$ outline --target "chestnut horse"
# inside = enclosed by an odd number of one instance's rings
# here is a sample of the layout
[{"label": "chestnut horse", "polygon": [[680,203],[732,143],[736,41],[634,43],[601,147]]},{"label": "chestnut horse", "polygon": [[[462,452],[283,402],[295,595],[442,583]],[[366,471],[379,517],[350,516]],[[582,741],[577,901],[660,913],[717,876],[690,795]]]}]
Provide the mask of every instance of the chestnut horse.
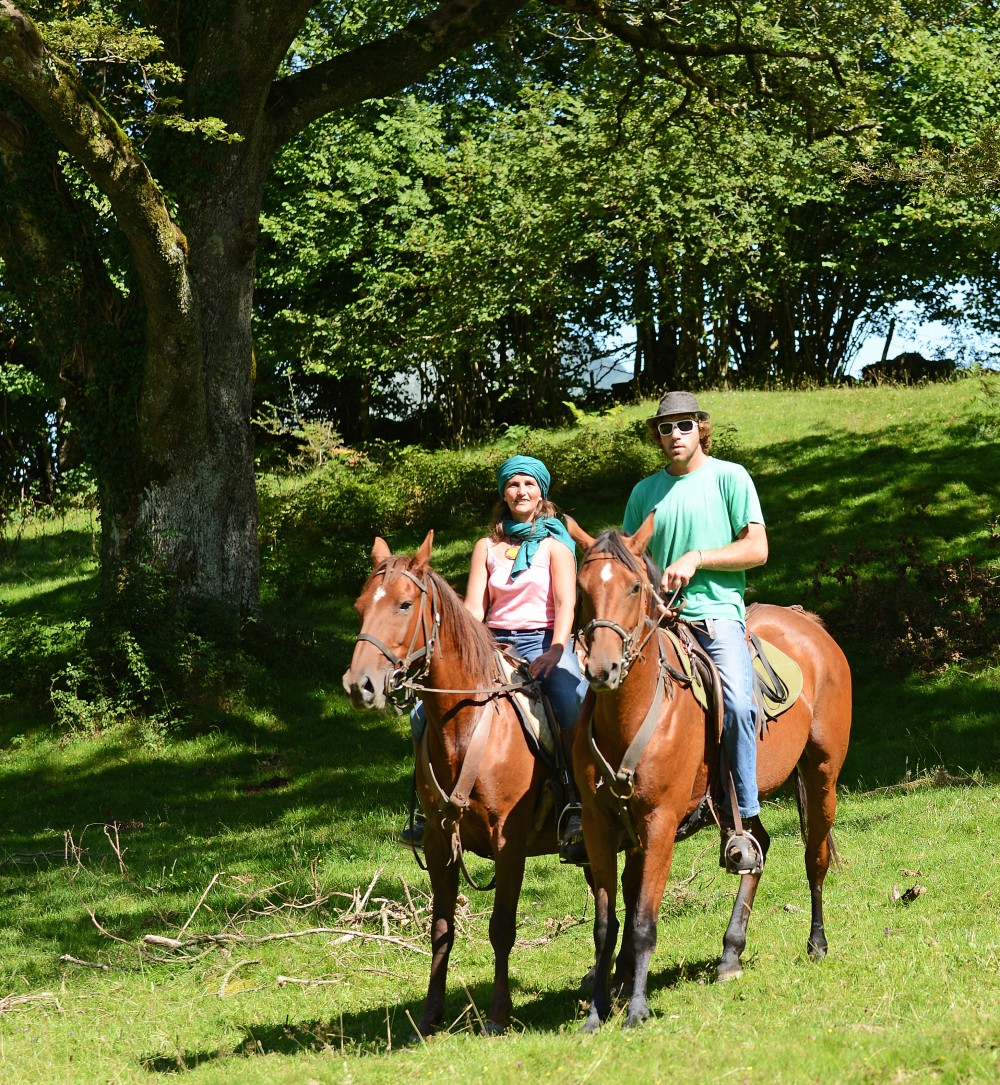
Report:
[{"label": "chestnut horse", "polygon": [[393,555],[380,537],[371,551],[374,569],[355,604],[363,625],[343,684],[356,709],[380,709],[403,682],[421,692],[426,710],[426,752],[417,757],[416,788],[425,815],[424,852],[432,888],[432,961],[428,991],[417,1031],[426,1037],[440,1025],[444,1010],[447,967],[455,933],[454,918],[463,850],[494,860],[496,894],[488,932],[495,956],[494,992],[485,1028],[500,1033],[508,1026],[512,1009],[508,968],[515,937],[516,913],[527,856],[555,853],[558,849],[554,814],[538,819],[543,790],[552,772],[533,752],[498,671],[495,640],[429,564],[433,532],[429,532],[415,556]]},{"label": "chestnut horse", "polygon": [[[583,828],[596,897],[595,940],[598,955],[595,991],[584,1030],[593,1032],[611,1011],[611,966],[617,938],[616,897],[617,853],[626,838],[622,820],[629,821],[639,846],[629,843],[621,881],[625,908],[625,928],[613,984],[632,988],[625,1025],[633,1027],[649,1016],[646,993],[649,963],[656,943],[658,913],[669,871],[678,827],[698,807],[718,769],[714,728],[682,678],[684,669],[676,649],[657,626],[655,586],[659,575],[643,553],[652,532],[652,515],[631,538],[609,530],[595,540],[570,522],[570,533],[586,552],[579,574],[584,641],[589,654],[585,674],[596,695],[591,717],[584,711],[597,750],[609,766],[621,765],[630,745],[659,696],[658,723],[620,800],[598,772],[586,725],[578,725],[574,748],[574,770],[583,803]],[[770,795],[795,773],[812,908],[807,950],[814,961],[827,953],[821,889],[830,863],[837,779],[847,751],[851,719],[851,675],[844,654],[816,617],[800,610],[761,604],[748,616],[749,629],[798,662],[805,682],[798,700],[774,721],[758,744],[757,774],[761,797]],[[720,981],[739,976],[748,920],[761,874],[742,874],[717,971]]]}]

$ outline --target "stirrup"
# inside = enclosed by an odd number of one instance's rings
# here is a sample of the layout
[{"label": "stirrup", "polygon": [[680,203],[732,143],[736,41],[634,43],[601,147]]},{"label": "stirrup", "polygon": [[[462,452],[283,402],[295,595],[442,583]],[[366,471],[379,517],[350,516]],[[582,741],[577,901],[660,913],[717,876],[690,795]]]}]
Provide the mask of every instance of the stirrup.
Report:
[{"label": "stirrup", "polygon": [[414,812],[411,824],[409,820],[400,833],[396,843],[408,850],[423,848],[426,820],[424,814],[419,810]]},{"label": "stirrup", "polygon": [[557,827],[559,862],[575,865],[585,865],[589,863],[582,831],[582,805],[578,802],[570,802],[565,805],[559,817]]},{"label": "stirrup", "polygon": [[745,830],[740,834],[730,827],[722,838],[720,853],[720,865],[729,873],[738,875],[749,874],[758,875],[762,873],[764,862],[763,851],[759,842],[749,831]]}]

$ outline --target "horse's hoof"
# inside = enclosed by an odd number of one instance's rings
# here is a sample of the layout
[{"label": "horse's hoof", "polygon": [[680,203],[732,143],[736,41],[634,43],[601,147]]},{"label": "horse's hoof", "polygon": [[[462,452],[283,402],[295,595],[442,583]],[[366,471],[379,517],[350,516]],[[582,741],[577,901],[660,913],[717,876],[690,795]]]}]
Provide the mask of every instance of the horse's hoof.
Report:
[{"label": "horse's hoof", "polygon": [[629,1012],[623,1024],[622,1028],[629,1029],[639,1027],[650,1017],[650,1012],[647,1007],[643,1009]]},{"label": "horse's hoof", "polygon": [[599,1014],[592,1008],[590,1012],[580,1029],[580,1033],[591,1034],[597,1032],[600,1028],[602,1023]]},{"label": "horse's hoof", "polygon": [[819,945],[811,942],[807,946],[808,957],[814,962],[818,962],[827,956],[827,948],[826,944]]},{"label": "horse's hoof", "polygon": [[484,1035],[491,1036],[502,1036],[506,1031],[509,1025],[488,1019],[484,1022]]},{"label": "horse's hoof", "polygon": [[717,969],[717,982],[721,983],[740,978],[743,974],[743,966],[738,962],[734,965],[730,965],[724,966],[720,964]]}]

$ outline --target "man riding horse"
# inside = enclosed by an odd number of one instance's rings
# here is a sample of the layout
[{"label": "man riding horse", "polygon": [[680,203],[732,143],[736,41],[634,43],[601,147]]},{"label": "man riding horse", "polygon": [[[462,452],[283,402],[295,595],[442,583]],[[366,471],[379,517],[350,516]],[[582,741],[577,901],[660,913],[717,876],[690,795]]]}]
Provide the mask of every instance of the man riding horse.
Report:
[{"label": "man riding horse", "polygon": [[[731,874],[760,873],[769,839],[761,823],[756,770],[757,709],[753,697],[752,666],[746,637],[745,570],[765,564],[768,556],[768,542],[760,503],[751,476],[741,465],[711,457],[712,431],[710,418],[690,392],[672,391],[661,397],[656,415],[646,421],[652,438],[668,459],[666,467],[636,484],[626,506],[622,531],[632,536],[652,511],[655,525],[648,549],[653,559],[663,570],[661,586],[665,598],[683,596],[683,619],[715,664],[720,676],[724,701],[723,744],[744,831],[738,835],[731,824],[722,848],[722,864]],[[728,802],[721,803],[720,812],[725,819]],[[727,784],[721,794],[730,794]]]}]

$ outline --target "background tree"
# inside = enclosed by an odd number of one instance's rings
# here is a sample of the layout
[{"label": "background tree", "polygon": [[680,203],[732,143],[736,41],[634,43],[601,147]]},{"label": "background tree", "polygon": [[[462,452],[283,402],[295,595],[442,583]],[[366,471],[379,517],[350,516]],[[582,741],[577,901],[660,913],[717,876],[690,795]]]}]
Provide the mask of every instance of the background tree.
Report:
[{"label": "background tree", "polygon": [[[256,611],[259,595],[252,436],[254,287],[265,188],[277,155],[283,155],[265,224],[277,247],[309,248],[303,226],[313,227],[314,257],[268,259],[266,289],[259,295],[261,373],[286,379],[293,364],[314,380],[305,397],[365,435],[372,395],[395,394],[384,414],[434,406],[432,436],[464,441],[493,424],[551,419],[573,374],[574,343],[591,352],[605,322],[631,312],[674,347],[676,376],[725,371],[743,291],[764,250],[775,252],[781,185],[767,184],[766,198],[734,183],[746,163],[814,158],[813,146],[850,138],[869,117],[872,58],[909,13],[863,2],[809,7],[767,1],[745,9],[711,3],[617,4],[579,0],[538,7],[517,0],[342,6],[260,0],[37,2],[26,8],[0,0],[0,249],[5,287],[32,325],[32,365],[60,386],[100,490],[103,588],[113,606],[149,566],[170,577],[169,591],[219,600],[246,614]],[[345,404],[336,416],[326,382]]]},{"label": "background tree", "polygon": [[[6,230],[0,238],[6,281],[31,319],[42,356],[64,377],[101,495],[103,587],[111,599],[146,565],[168,572],[179,589],[255,612],[259,596],[251,415],[253,361],[251,321],[257,238],[264,187],[275,154],[324,114],[399,92],[477,42],[494,40],[524,6],[522,0],[447,2],[418,11],[392,3],[351,9],[300,2],[210,0],[194,6],[151,0],[105,4],[83,0],[66,19],[64,4],[41,0],[28,11],[0,0],[0,134]],[[796,64],[825,57],[811,42],[812,17],[782,25],[761,4],[750,21],[735,13],[650,5],[620,11],[607,4],[570,2],[561,11],[621,38],[633,49],[673,57],[675,75],[692,86],[717,80],[693,67],[735,57],[756,72],[770,56],[779,85],[790,85]],[[558,344],[549,312],[521,303],[522,325],[547,328],[533,348],[540,369],[550,366]],[[829,95],[834,76],[820,74],[815,85]],[[60,312],[61,321],[44,321],[45,312]]]}]

